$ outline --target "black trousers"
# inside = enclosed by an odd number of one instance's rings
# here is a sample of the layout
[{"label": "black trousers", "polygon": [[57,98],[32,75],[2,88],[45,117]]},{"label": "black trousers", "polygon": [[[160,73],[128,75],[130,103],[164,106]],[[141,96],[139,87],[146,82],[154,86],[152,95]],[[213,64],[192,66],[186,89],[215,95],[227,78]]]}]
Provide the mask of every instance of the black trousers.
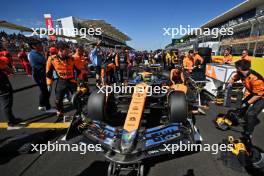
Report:
[{"label": "black trousers", "polygon": [[12,112],[13,100],[13,94],[14,93],[10,92],[2,95],[0,95],[0,112],[1,116],[5,117],[6,119],[7,117],[8,122],[11,123],[15,121],[15,118]]},{"label": "black trousers", "polygon": [[44,107],[46,107],[47,110],[51,108],[51,106],[49,100],[50,96],[50,92],[48,91],[45,77],[44,77],[39,74],[34,74],[34,79],[38,86],[40,90],[39,99],[39,106]]},{"label": "black trousers", "polygon": [[124,81],[124,75],[125,69],[119,69],[119,74],[120,78],[119,79],[122,84]]},{"label": "black trousers", "polygon": [[127,65],[125,64],[120,64],[119,71],[119,80],[122,84],[124,82],[124,78],[126,72],[127,74]]},{"label": "black trousers", "polygon": [[65,95],[70,92],[74,92],[72,91],[74,90],[76,86],[69,80],[58,79],[56,82],[55,92],[56,102],[55,100],[56,107],[59,112],[63,112],[64,111],[63,108],[63,100]]},{"label": "black trousers", "polygon": [[[110,82],[111,84],[116,82],[115,73],[115,71],[114,70],[110,70],[109,72],[109,76]],[[107,81],[108,83],[108,80]]]},{"label": "black trousers", "polygon": [[244,129],[247,132],[251,134],[253,133],[255,127],[259,122],[259,121],[257,117],[261,112],[264,108],[264,98],[259,99],[261,100],[256,101],[253,105],[249,107],[246,113],[245,118],[246,123]]}]

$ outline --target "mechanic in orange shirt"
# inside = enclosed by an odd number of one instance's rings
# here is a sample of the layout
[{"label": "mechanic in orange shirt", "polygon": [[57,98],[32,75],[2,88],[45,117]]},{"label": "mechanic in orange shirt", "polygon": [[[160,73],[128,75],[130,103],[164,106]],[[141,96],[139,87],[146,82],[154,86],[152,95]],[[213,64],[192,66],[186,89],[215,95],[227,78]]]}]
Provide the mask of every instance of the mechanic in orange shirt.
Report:
[{"label": "mechanic in orange shirt", "polygon": [[186,56],[184,57],[183,62],[183,66],[185,70],[189,73],[193,73],[191,72],[193,71],[195,62],[194,61],[194,54],[193,50],[190,50]]},{"label": "mechanic in orange shirt", "polygon": [[85,77],[88,73],[88,69],[87,64],[88,66],[87,58],[84,57],[84,48],[82,46],[78,46],[75,53],[72,57],[73,57],[77,65],[81,68],[82,68],[82,71],[84,74]]},{"label": "mechanic in orange shirt", "polygon": [[199,55],[197,51],[195,51],[194,54],[193,59],[194,57],[194,65],[202,65],[204,61],[204,59]]},{"label": "mechanic in orange shirt", "polygon": [[257,116],[260,114],[264,107],[264,80],[262,76],[258,73],[253,70],[250,69],[251,66],[250,61],[243,59],[236,62],[235,61],[236,70],[237,68],[237,73],[230,79],[228,87],[229,86],[230,86],[236,81],[241,80],[246,89],[250,94],[244,98],[242,102],[241,109],[244,109],[246,112],[245,119],[246,123],[244,129],[246,136],[250,138],[252,133],[253,133],[255,127],[258,123],[258,121]]},{"label": "mechanic in orange shirt", "polygon": [[58,77],[56,84],[55,92],[56,102],[55,100],[57,111],[57,115],[58,117],[62,117],[64,116],[63,107],[63,99],[66,93],[70,92],[68,91],[73,91],[76,87],[75,75],[75,71],[76,71],[78,79],[81,85],[82,84],[84,72],[83,74],[83,68],[81,68],[79,64],[77,64],[74,58],[70,56],[69,55],[69,47],[66,43],[60,42],[57,46],[58,51],[58,55],[53,55],[48,59],[46,67],[46,78],[49,91],[50,91],[52,85],[53,79],[53,71],[55,71]]},{"label": "mechanic in orange shirt", "polygon": [[222,64],[231,64],[232,62],[232,55],[230,53],[230,49],[225,49],[224,54],[223,61],[222,59]]},{"label": "mechanic in orange shirt", "polygon": [[180,66],[176,65],[174,69],[171,70],[170,75],[170,80],[172,84],[181,84],[185,82],[184,75],[182,71],[182,68]]},{"label": "mechanic in orange shirt", "polygon": [[246,49],[245,48],[242,52],[242,57],[241,58],[242,60],[246,60],[251,62],[251,58],[248,53],[248,50]]}]

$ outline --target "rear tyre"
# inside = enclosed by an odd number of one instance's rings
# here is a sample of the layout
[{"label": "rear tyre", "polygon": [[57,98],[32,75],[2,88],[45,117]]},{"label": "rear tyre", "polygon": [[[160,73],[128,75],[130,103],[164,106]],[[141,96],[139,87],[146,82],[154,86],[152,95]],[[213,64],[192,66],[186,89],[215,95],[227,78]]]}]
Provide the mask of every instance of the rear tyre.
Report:
[{"label": "rear tyre", "polygon": [[168,110],[169,122],[172,123],[183,123],[187,121],[188,111],[188,107],[185,93],[180,91],[171,91],[168,97]]}]

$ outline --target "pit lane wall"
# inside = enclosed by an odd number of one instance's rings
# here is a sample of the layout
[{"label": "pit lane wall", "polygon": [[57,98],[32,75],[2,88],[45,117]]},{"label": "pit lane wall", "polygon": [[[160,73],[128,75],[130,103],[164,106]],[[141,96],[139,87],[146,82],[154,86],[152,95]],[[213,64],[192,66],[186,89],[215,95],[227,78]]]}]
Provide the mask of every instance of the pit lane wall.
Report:
[{"label": "pit lane wall", "polygon": [[[264,77],[264,58],[258,57],[252,57],[252,62],[251,60],[252,68],[252,69],[256,71]],[[212,56],[212,59],[213,61],[222,60],[223,56]],[[240,56],[233,56],[233,62],[234,62],[240,59],[242,57]]]}]

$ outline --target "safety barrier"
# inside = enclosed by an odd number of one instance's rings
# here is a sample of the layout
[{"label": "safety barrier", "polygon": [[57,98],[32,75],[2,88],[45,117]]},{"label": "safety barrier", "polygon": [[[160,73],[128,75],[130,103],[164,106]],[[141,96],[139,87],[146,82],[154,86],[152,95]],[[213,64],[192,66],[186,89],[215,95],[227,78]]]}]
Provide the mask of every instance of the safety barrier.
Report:
[{"label": "safety barrier", "polygon": [[[252,62],[251,60],[252,68],[252,69],[256,71],[262,75],[264,78],[264,58],[258,57],[252,57]],[[240,59],[242,57],[240,56],[233,56],[233,62],[234,62]],[[216,59],[216,60],[218,59],[220,60],[224,57],[222,56],[212,56],[212,59]]]}]

